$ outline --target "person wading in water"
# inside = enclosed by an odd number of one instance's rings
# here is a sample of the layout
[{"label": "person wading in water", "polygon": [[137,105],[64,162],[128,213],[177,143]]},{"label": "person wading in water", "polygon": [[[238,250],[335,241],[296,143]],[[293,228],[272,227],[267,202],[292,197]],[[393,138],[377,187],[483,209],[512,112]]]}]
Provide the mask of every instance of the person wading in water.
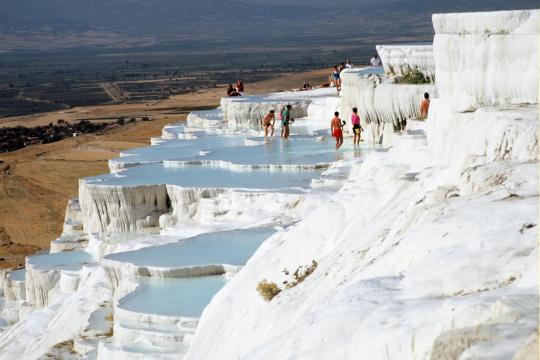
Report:
[{"label": "person wading in water", "polygon": [[282,117],[281,123],[282,121],[281,136],[282,138],[287,139],[289,136],[289,127],[291,122],[294,122],[294,119],[291,118],[290,111],[292,107],[291,105],[287,105],[283,112],[282,111],[281,119]]},{"label": "person wading in water", "polygon": [[332,136],[336,139],[336,150],[340,148],[340,147],[343,143],[343,137],[342,122],[340,118],[339,117],[339,112],[335,112],[334,117],[331,121],[331,126],[330,128]]},{"label": "person wading in water", "polygon": [[360,142],[361,134],[362,130],[363,130],[360,124],[360,118],[358,114],[358,109],[355,107],[352,109],[353,113],[351,116],[351,122],[353,126],[353,135],[354,133],[353,144],[356,146],[358,146]]},{"label": "person wading in water", "polygon": [[269,127],[271,132],[270,136],[273,137],[274,133],[275,116],[275,112],[274,110],[270,110],[270,111],[262,120],[262,125],[264,129],[264,138],[265,144],[267,141]]}]

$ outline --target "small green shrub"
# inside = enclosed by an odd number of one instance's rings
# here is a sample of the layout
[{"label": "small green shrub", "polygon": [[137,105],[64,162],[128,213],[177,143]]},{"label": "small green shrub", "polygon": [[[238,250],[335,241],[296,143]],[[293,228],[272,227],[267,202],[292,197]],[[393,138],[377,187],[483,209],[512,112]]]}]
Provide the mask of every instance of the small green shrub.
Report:
[{"label": "small green shrub", "polygon": [[403,82],[407,83],[416,84],[420,84],[429,83],[431,82],[429,78],[425,76],[422,72],[417,69],[415,69],[411,71],[404,75]]},{"label": "small green shrub", "polygon": [[270,301],[278,294],[282,291],[281,290],[276,283],[267,281],[268,280],[264,279],[258,283],[257,290],[264,299],[269,302]]}]

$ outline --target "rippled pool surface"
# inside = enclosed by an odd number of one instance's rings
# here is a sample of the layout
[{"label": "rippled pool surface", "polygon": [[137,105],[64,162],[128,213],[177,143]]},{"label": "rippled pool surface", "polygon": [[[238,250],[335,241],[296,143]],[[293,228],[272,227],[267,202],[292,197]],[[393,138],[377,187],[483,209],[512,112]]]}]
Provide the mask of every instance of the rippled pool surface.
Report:
[{"label": "rippled pool surface", "polygon": [[108,255],[106,258],[118,261],[131,263],[138,266],[175,267],[183,267],[218,264],[224,264],[240,266],[244,265],[264,240],[277,231],[272,228],[254,228],[203,234],[174,243],[165,245],[146,248],[138,250]]},{"label": "rippled pool surface", "polygon": [[199,317],[206,306],[210,302],[212,298],[227,282],[227,278],[223,276],[206,276],[204,277],[173,279],[175,278],[142,278],[138,280],[140,284],[139,288],[126,296],[119,301],[119,307],[130,311],[170,316]]},{"label": "rippled pool surface", "polygon": [[268,190],[283,189],[300,189],[309,187],[312,179],[319,177],[323,170],[309,170],[298,172],[291,172],[256,170],[250,171],[235,171],[224,168],[217,168],[201,166],[173,167],[166,167],[160,163],[152,163],[133,167],[116,174],[107,174],[85,178],[86,182],[90,184],[131,186],[165,184],[191,188],[227,188]]},{"label": "rippled pool surface", "polygon": [[[254,146],[240,147],[232,147],[212,150],[209,154],[199,159],[204,160],[223,160],[234,164],[251,165],[271,164],[274,165],[282,164],[289,165],[303,165],[328,164],[349,157],[355,156],[351,145],[345,144],[341,150],[336,152],[334,147],[335,143],[333,139],[317,140],[312,137],[302,137],[294,139],[284,140],[278,138],[271,138],[266,144]],[[365,146],[366,152],[369,148]],[[265,140],[261,138],[260,141]]]},{"label": "rippled pool surface", "polygon": [[19,269],[17,270],[11,271],[9,274],[9,278],[14,281],[23,281],[25,280],[26,270],[24,269]]},{"label": "rippled pool surface", "polygon": [[27,262],[40,269],[75,270],[81,269],[82,265],[96,262],[96,260],[90,253],[80,250],[82,251],[77,251],[61,252],[43,255],[32,256],[28,258]]},{"label": "rippled pool surface", "polygon": [[113,159],[113,162],[121,163],[125,162],[129,163],[138,162],[152,162],[168,160],[173,160],[188,159],[199,156],[200,150],[208,150],[233,146],[238,146],[243,145],[245,137],[241,136],[230,136],[226,135],[220,136],[197,134],[201,137],[195,139],[175,140],[170,140],[159,145],[133,149],[122,152],[125,156]]}]

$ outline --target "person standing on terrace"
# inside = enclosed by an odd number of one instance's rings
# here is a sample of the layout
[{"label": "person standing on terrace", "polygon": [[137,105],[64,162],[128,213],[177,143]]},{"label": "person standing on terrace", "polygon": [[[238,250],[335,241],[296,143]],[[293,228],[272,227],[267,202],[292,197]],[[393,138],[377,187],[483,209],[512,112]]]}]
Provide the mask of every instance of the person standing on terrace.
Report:
[{"label": "person standing on terrace", "polygon": [[267,142],[268,132],[269,127],[271,130],[271,135],[269,136],[273,137],[274,135],[275,114],[275,110],[270,110],[268,114],[262,119],[262,123],[264,130],[264,139],[265,143]]},{"label": "person standing on terrace", "polygon": [[358,109],[355,107],[352,109],[353,113],[351,116],[351,122],[353,126],[353,135],[354,133],[353,144],[356,146],[358,146],[360,142],[362,128],[360,124],[360,118],[358,114]]},{"label": "person standing on terrace", "polygon": [[295,121],[291,117],[290,111],[292,107],[291,105],[287,105],[285,109],[283,111],[281,115],[281,120],[282,124],[281,131],[281,137],[285,139],[289,138],[289,129],[290,123]]},{"label": "person standing on terrace", "polygon": [[370,59],[371,66],[376,67],[378,67],[382,65],[381,59],[379,58],[378,54],[376,54]]},{"label": "person standing on terrace", "polygon": [[236,83],[236,91],[239,93],[243,93],[244,91],[244,84],[239,78]]},{"label": "person standing on terrace", "polygon": [[334,65],[334,70],[331,75],[333,81],[337,90],[337,91],[338,96],[341,89],[341,83],[340,72],[337,65],[335,67]]},{"label": "person standing on terrace", "polygon": [[330,128],[332,136],[336,139],[336,150],[340,148],[340,147],[343,143],[343,131],[342,129],[343,125],[341,120],[339,117],[339,112],[336,111],[334,114],[334,118],[331,120],[331,124]]},{"label": "person standing on terrace", "polygon": [[420,110],[420,118],[423,119],[427,118],[429,110],[430,102],[430,96],[428,92],[424,93],[424,98],[421,103]]}]

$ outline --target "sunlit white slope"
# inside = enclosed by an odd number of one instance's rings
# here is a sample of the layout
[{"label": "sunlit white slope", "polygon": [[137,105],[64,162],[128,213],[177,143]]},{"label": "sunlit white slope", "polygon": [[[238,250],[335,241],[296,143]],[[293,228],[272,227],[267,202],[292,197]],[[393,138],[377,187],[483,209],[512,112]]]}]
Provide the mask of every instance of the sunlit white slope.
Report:
[{"label": "sunlit white slope", "polygon": [[[503,67],[493,74],[490,66],[481,71],[478,64],[470,64],[480,72],[479,79],[465,68],[468,49],[495,62],[509,64],[513,58],[524,58],[538,50],[537,30],[517,40],[514,33],[528,26],[536,11],[438,15],[434,17],[436,31],[435,62],[440,99],[432,102],[428,121],[396,138],[389,152],[372,154],[352,172],[346,185],[332,198],[287,232],[276,234],[259,249],[245,267],[213,300],[204,312],[188,355],[189,359],[214,358],[237,359],[341,359],[358,358],[381,359],[470,359],[474,358],[521,359],[537,354],[538,314],[538,166],[538,115],[536,105],[525,105],[537,102],[537,72],[516,76],[521,79],[504,91],[500,80],[487,80],[493,75],[506,80],[516,70]],[[284,290],[270,302],[265,302],[255,290],[262,278],[281,284],[286,278],[282,271],[310,264],[313,259],[319,263],[315,272],[294,288]],[[485,21],[484,35],[469,35]],[[474,111],[458,114],[456,104]],[[461,33],[443,44],[448,32]]]}]

